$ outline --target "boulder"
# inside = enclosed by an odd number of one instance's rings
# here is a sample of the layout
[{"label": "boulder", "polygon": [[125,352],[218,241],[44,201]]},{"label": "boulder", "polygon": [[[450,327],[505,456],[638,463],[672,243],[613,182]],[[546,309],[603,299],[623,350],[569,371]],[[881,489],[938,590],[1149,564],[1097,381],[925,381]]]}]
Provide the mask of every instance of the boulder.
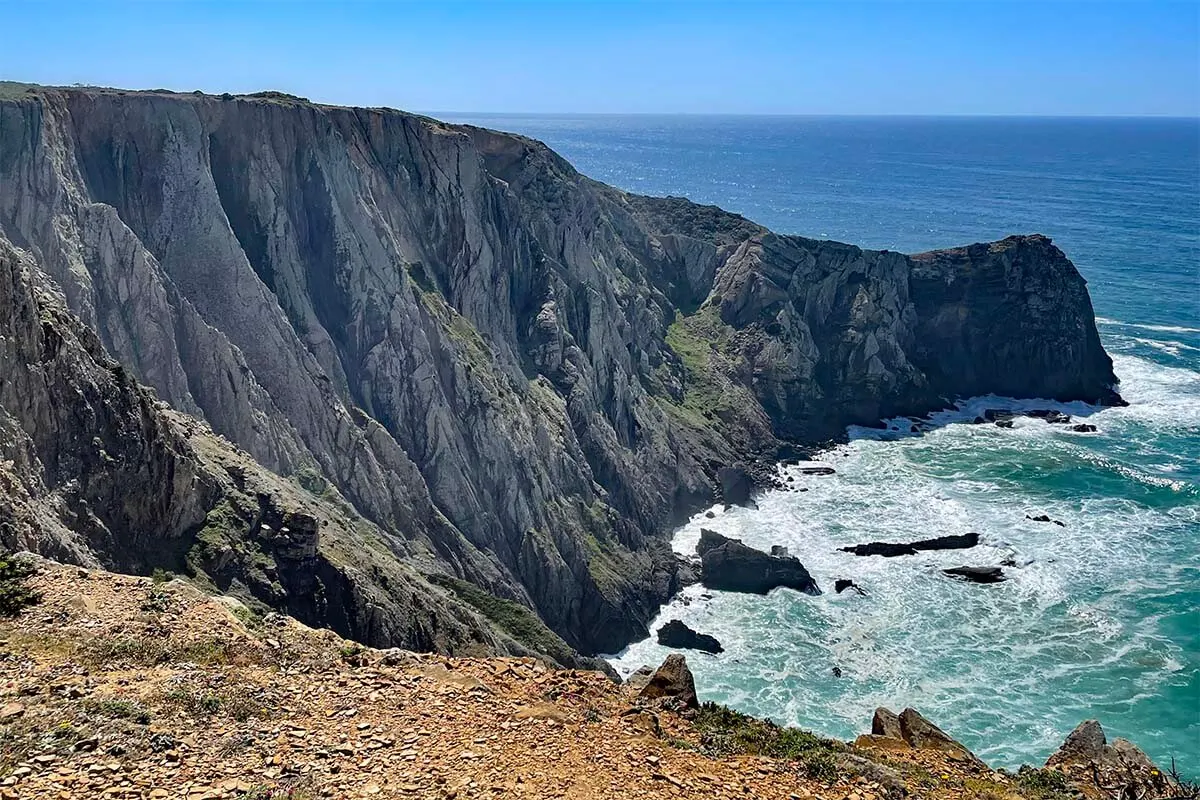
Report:
[{"label": "boulder", "polygon": [[820,475],[820,476],[836,474],[836,470],[831,467],[823,465],[803,465],[798,467],[798,471],[802,474],[809,475]]},{"label": "boulder", "polygon": [[1044,514],[1034,516],[1026,515],[1026,519],[1037,522],[1052,523],[1061,527],[1065,527],[1065,523],[1061,521],[1052,518]]},{"label": "boulder", "polygon": [[1026,412],[1026,415],[1035,418],[1040,418],[1051,424],[1065,424],[1071,422],[1071,417],[1058,411],[1050,409],[1037,409]]},{"label": "boulder", "polygon": [[878,707],[874,712],[871,731],[872,735],[903,739],[903,734],[898,715],[884,707]]},{"label": "boulder", "polygon": [[793,556],[780,557],[773,556],[745,545],[739,540],[727,538],[711,530],[702,529],[697,551],[701,558],[701,579],[704,586],[721,590],[765,594],[777,587],[784,587],[814,595],[821,593],[816,583],[801,562]]},{"label": "boulder", "polygon": [[1063,744],[1046,762],[1047,767],[1094,766],[1144,772],[1160,772],[1144,752],[1127,740],[1118,738],[1109,744],[1100,722],[1093,719],[1084,721],[1069,734]]},{"label": "boulder", "polygon": [[770,551],[770,555],[774,557],[788,557],[790,554],[789,549],[785,546],[773,545]]},{"label": "boulder", "polygon": [[758,508],[752,497],[755,486],[753,479],[749,472],[741,467],[723,467],[718,470],[718,480],[720,484],[722,498],[726,506],[742,506],[752,508]]},{"label": "boulder", "polygon": [[694,649],[713,654],[722,653],[723,648],[719,641],[714,637],[696,632],[680,620],[672,620],[658,629],[657,634],[658,643],[667,647],[675,648]]},{"label": "boulder", "polygon": [[951,577],[962,579],[971,582],[985,584],[1002,582],[1007,580],[1002,568],[997,566],[961,566],[956,568],[944,569],[943,573]]},{"label": "boulder", "polygon": [[1094,424],[1084,423],[1071,425],[1070,430],[1081,433],[1092,433],[1097,432],[1097,428]]},{"label": "boulder", "polygon": [[865,591],[852,580],[846,579],[837,579],[835,582],[835,592],[839,594],[846,590],[851,589],[864,596],[866,595]]},{"label": "boulder", "polygon": [[849,552],[859,556],[879,555],[885,557],[892,557],[906,555],[913,555],[920,551],[929,550],[964,549],[976,546],[979,541],[979,534],[972,532],[966,534],[945,536],[909,543],[896,543],[876,542],[848,547],[839,548],[843,552]]},{"label": "boulder", "polygon": [[686,658],[680,654],[670,654],[640,690],[638,694],[639,699],[652,700],[667,698],[676,700],[688,708],[698,708],[699,704],[695,688],[694,678],[687,665]]},{"label": "boulder", "polygon": [[958,760],[967,761],[982,766],[982,762],[966,748],[912,708],[906,708],[901,713],[898,719],[902,738],[914,748],[936,750],[947,753]]},{"label": "boulder", "polygon": [[655,671],[653,667],[648,665],[643,665],[626,679],[624,685],[629,689],[635,692],[640,692],[648,683]]},{"label": "boulder", "polygon": [[1006,418],[1002,419],[998,419],[994,424],[998,427],[1005,428],[1012,428],[1014,423],[1012,418]]}]

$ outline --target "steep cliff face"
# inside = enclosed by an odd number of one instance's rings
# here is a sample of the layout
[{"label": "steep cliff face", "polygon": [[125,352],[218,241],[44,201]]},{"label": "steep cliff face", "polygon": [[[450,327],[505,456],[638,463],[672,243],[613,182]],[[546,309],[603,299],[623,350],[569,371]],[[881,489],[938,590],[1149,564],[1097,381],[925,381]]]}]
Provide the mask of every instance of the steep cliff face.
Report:
[{"label": "steep cliff face", "polygon": [[[391,111],[325,107],[278,95],[236,98],[94,90],[33,90],[0,98],[0,231],[36,256],[44,273],[112,355],[174,408],[201,418],[276,474],[329,485],[423,571],[461,579],[537,611],[569,644],[586,652],[614,650],[645,631],[645,622],[677,582],[662,530],[712,494],[714,469],[737,459],[773,455],[782,441],[814,442],[839,435],[846,424],[938,407],[948,397],[991,391],[1090,400],[1109,399],[1115,378],[1097,337],[1083,280],[1060,252],[1040,236],[913,257],[773,234],[737,216],[680,200],[635,197],[587,179],[537,141]],[[180,518],[213,530],[220,525],[203,503]],[[147,541],[172,535],[165,527],[147,525]]]}]

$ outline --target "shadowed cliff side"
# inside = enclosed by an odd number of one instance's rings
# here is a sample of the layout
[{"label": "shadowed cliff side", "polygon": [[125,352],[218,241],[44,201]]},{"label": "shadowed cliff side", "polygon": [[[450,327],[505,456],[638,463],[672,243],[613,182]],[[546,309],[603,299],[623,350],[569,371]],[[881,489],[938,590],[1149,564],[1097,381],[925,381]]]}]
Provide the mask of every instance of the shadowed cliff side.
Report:
[{"label": "shadowed cliff side", "polygon": [[[543,145],[529,139],[392,111],[324,107],[281,95],[239,97],[38,88],[0,98],[0,231],[33,253],[73,309],[131,374],[178,410],[198,416],[268,469],[336,492],[392,540],[391,548],[437,572],[534,610],[572,646],[586,652],[614,651],[636,636],[678,582],[663,532],[682,515],[713,498],[715,469],[736,460],[773,456],[783,442],[811,443],[839,436],[847,424],[937,408],[954,396],[991,392],[1101,401],[1112,399],[1112,365],[1100,347],[1084,282],[1064,255],[1040,236],[914,257],[774,234],[735,215],[682,200],[635,197],[585,178]],[[203,554],[184,553],[177,566],[201,562]],[[170,535],[151,526],[146,540]]]}]

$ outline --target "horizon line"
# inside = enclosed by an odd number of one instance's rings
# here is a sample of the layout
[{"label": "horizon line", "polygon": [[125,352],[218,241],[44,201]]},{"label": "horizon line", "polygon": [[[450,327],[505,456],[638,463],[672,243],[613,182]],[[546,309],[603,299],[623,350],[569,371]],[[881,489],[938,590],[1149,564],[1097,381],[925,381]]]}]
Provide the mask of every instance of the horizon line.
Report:
[{"label": "horizon line", "polygon": [[982,118],[1131,120],[1140,119],[1191,121],[1200,122],[1200,115],[1162,114],[1056,114],[989,112],[967,113],[938,112],[930,113],[882,112],[793,112],[667,111],[471,111],[442,109],[433,111],[425,110],[415,110],[410,113],[435,117],[439,115],[507,117],[718,117],[839,118],[909,118],[965,119]]}]

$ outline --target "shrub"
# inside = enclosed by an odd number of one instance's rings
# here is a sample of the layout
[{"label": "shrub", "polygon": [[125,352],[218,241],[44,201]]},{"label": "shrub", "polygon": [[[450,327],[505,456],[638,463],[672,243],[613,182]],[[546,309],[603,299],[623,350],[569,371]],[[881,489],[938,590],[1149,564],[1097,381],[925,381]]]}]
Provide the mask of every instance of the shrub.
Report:
[{"label": "shrub", "polygon": [[798,762],[806,777],[828,783],[835,781],[838,775],[836,761],[837,743],[796,728],[779,726],[768,720],[761,720],[711,702],[703,704],[695,720],[695,727],[700,732],[702,748],[714,755],[750,754]]},{"label": "shrub", "polygon": [[0,617],[16,617],[24,608],[37,604],[41,599],[41,594],[28,587],[28,579],[36,573],[36,568],[31,562],[17,557],[10,553],[0,553]]}]

